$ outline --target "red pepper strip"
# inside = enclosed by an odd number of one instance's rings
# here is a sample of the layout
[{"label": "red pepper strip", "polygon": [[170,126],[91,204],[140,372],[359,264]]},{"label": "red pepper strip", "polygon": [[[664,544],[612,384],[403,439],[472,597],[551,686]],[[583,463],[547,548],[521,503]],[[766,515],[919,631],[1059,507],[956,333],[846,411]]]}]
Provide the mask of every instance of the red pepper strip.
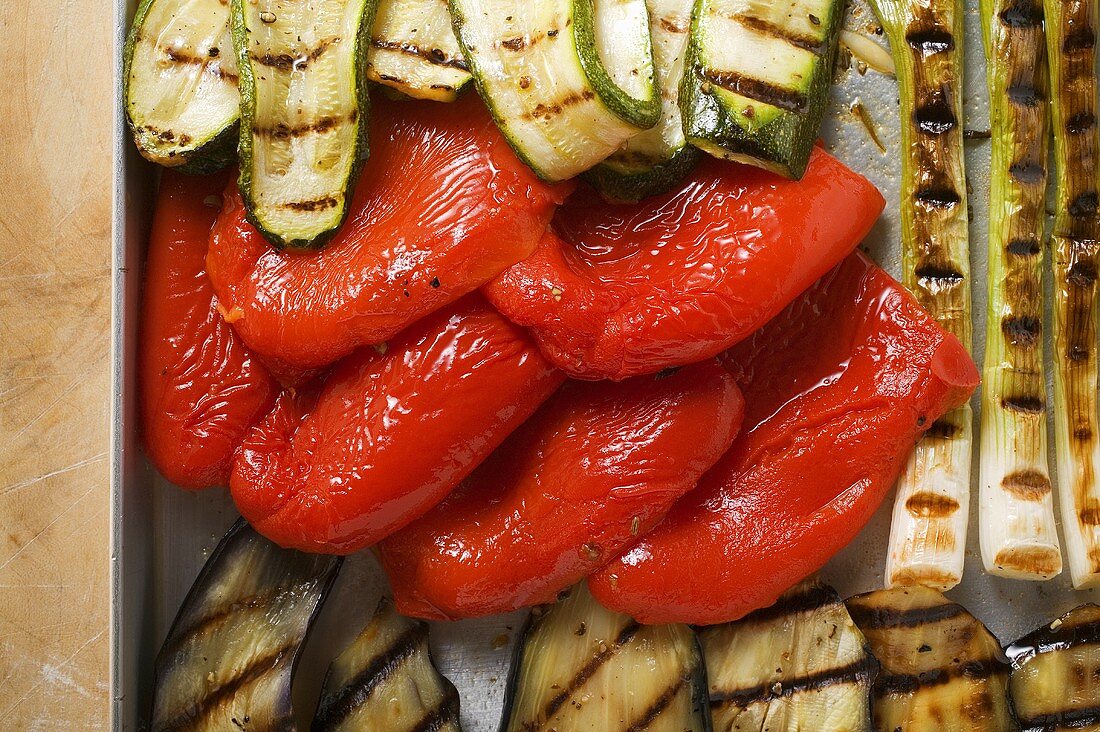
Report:
[{"label": "red pepper strip", "polygon": [[307,253],[274,250],[246,219],[243,202],[235,185],[228,190],[226,207],[214,230],[208,262],[209,275],[235,329],[253,349],[272,362],[302,369],[327,365],[363,345],[384,341],[421,317],[460,298],[533,251],[555,209],[571,188],[543,184],[512,152],[474,94],[441,112],[434,103],[387,103],[374,110],[371,128],[371,156],[357,185],[348,220],[325,249]]},{"label": "red pepper strip", "polygon": [[261,533],[282,546],[323,553],[347,554],[371,545],[425,513],[477,466],[561,384],[565,376],[548,364],[524,331],[508,322],[479,297],[472,296],[415,324],[382,349],[364,348],[340,362],[321,386],[281,396],[273,412],[246,437],[229,482],[234,499],[243,516]]},{"label": "red pepper strip", "polygon": [[803,180],[789,181],[757,168],[708,159],[677,190],[631,205],[608,205],[587,188],[577,191],[555,215],[553,227],[532,256],[509,269],[485,288],[492,303],[514,322],[533,328],[541,349],[558,366],[579,379],[625,378],[711,357],[751,334],[854,249],[879,216],[885,201],[871,183],[816,147]]},{"label": "red pepper strip", "polygon": [[655,526],[668,510],[731,445],[740,424],[744,403],[731,375],[714,358],[667,375],[641,377],[616,384],[568,382],[457,489],[423,517],[381,543],[381,558],[402,614],[431,619],[452,619],[493,614],[554,600],[557,594],[599,568]]},{"label": "red pepper strip", "polygon": [[978,372],[962,345],[933,321],[901,286],[859,254],[850,257],[752,337],[723,356],[742,389],[747,404],[743,431],[729,452],[701,480],[697,489],[675,505],[664,522],[632,549],[590,578],[590,588],[602,603],[646,623],[681,622],[711,624],[733,620],[774,602],[784,590],[818,569],[861,530],[894,483],[919,436],[941,415],[964,402],[980,382]]},{"label": "red pepper strip", "polygon": [[220,206],[226,175],[198,177],[163,171],[147,254],[139,359],[139,396],[145,452],[163,476],[180,487],[198,489],[227,484],[234,451],[246,432],[270,410],[280,387],[270,373],[250,352],[218,313],[215,295],[204,271],[209,233]]}]

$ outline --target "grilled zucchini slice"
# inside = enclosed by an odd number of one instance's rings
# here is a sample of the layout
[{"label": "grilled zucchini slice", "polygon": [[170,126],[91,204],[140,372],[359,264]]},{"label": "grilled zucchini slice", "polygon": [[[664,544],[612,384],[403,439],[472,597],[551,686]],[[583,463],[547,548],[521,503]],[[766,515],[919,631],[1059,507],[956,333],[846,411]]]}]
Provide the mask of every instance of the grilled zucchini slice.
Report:
[{"label": "grilled zucchini slice", "polygon": [[426,623],[400,616],[388,599],[383,599],[372,618],[353,643],[332,662],[325,679],[322,694],[312,727],[313,732],[371,732],[379,729],[388,732],[412,732],[430,730],[437,732],[460,732],[458,692],[452,684],[435,669],[428,645],[428,627]]},{"label": "grilled zucchini slice", "polygon": [[368,59],[367,75],[369,79],[414,98],[446,102],[454,101],[458,93],[472,79],[452,27],[447,0],[378,0]]},{"label": "grilled zucchini slice", "polygon": [[155,662],[154,705],[150,730],[263,730],[292,729],[291,684],[295,666],[310,627],[337,574],[342,559],[330,556],[307,554],[281,548],[260,536],[244,520],[238,520],[215,549],[186,597]]},{"label": "grilled zucchini slice", "polygon": [[188,173],[208,173],[230,164],[235,154],[239,113],[238,75],[230,29],[228,6],[219,0],[143,0],[137,9],[124,51],[125,108],[128,124],[139,151],[148,160],[167,167],[177,167]]},{"label": "grilled zucchini slice", "polygon": [[835,589],[815,581],[806,581],[784,594],[773,606],[756,611],[736,622],[700,629],[699,637],[707,667],[710,705],[714,728],[718,732],[745,730],[815,730],[819,732],[869,732],[871,728],[871,688],[878,666]]},{"label": "grilled zucchini slice", "polygon": [[824,114],[844,11],[844,0],[794,0],[789,3],[770,3],[757,0],[699,0],[694,14],[686,68],[679,98],[687,141],[715,156],[762,167],[796,180],[803,175]]},{"label": "grilled zucchini slice", "polygon": [[687,144],[683,131],[679,105],[679,89],[682,79],[694,0],[647,0],[656,81],[661,100],[661,117],[657,126],[633,136],[618,150],[587,174],[588,180],[610,201],[634,202],[669,189],[690,170],[698,158],[699,151]]},{"label": "grilled zucchini slice", "polygon": [[645,0],[548,0],[532,4],[517,0],[449,0],[458,40],[470,65],[477,88],[514,151],[542,178],[551,182],[570,178],[595,166],[638,132],[655,126],[662,109],[655,81]]},{"label": "grilled zucchini slice", "polygon": [[241,123],[239,143],[240,172],[238,181],[249,219],[275,247],[308,248],[321,246],[335,233],[347,214],[350,193],[367,150],[367,118],[369,103],[364,67],[376,0],[318,0],[309,4],[291,0],[231,0],[234,42],[240,71]]},{"label": "grilled zucchini slice", "polygon": [[1011,662],[1010,690],[1021,728],[1026,732],[1057,732],[1063,730],[1100,730],[1100,610],[1100,606],[1087,604],[1078,607],[1047,626],[1041,627],[1011,645],[1006,651]]},{"label": "grilled zucchini slice", "polygon": [[961,606],[949,600],[936,590],[919,585],[877,591],[849,599],[847,603],[852,618],[868,640],[873,654],[882,666],[874,685],[873,715],[876,729],[888,732],[925,732],[935,730],[957,730],[998,732],[1016,729],[1007,697],[1008,667],[997,641],[985,627]]},{"label": "grilled zucchini slice", "polygon": [[519,639],[512,664],[500,732],[528,732],[532,730],[598,730],[608,732],[645,729],[649,732],[709,732],[710,725],[706,707],[706,685],[705,668],[695,634],[685,625],[642,626],[627,616],[607,611],[593,599],[584,582],[565,592],[557,604],[532,611]]}]

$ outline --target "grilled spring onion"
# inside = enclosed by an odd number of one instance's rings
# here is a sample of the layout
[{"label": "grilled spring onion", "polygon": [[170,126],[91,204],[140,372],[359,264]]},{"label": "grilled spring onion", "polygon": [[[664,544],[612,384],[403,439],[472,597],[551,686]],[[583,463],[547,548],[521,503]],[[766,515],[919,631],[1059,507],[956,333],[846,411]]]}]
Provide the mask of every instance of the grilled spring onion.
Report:
[{"label": "grilled spring onion", "polygon": [[1042,244],[1044,232],[1048,126],[1047,105],[1027,102],[1047,96],[1044,35],[1041,22],[1019,23],[1019,16],[1041,19],[1039,0],[984,0],[980,11],[987,61],[992,149],[988,257],[990,290],[982,400],[980,509],[979,520],[982,558],[987,573],[1022,579],[1048,579],[1060,573],[1063,563],[1053,515],[1052,493],[1047,464],[1046,395],[1043,368],[1043,328]]},{"label": "grilled spring onion", "polygon": [[647,0],[656,80],[661,99],[661,120],[655,127],[632,137],[618,150],[588,173],[588,179],[607,200],[632,202],[669,189],[688,172],[698,158],[698,150],[688,145],[684,135],[678,102],[694,0]]},{"label": "grilled spring onion", "polygon": [[415,98],[447,102],[453,101],[461,89],[472,79],[453,30],[446,0],[378,0],[368,59],[367,75],[369,79]]},{"label": "grilled spring onion", "polygon": [[[895,57],[901,104],[902,195],[901,208],[905,284],[938,322],[969,348],[971,341],[970,285],[966,192],[961,121],[963,9],[961,0],[876,0],[874,4]],[[920,441],[900,480],[893,514],[885,581],[887,586],[922,584],[946,590],[961,581],[968,518],[972,425],[972,412],[968,404],[939,418]]]},{"label": "grilled spring onion", "polygon": [[1008,669],[996,640],[987,629],[961,606],[950,601],[934,589],[916,586],[877,591],[849,599],[847,604],[852,617],[869,642],[872,652],[882,667],[874,686],[874,717],[876,729],[914,731],[965,729],[969,732],[1015,730],[1007,695]]},{"label": "grilled spring onion", "polygon": [[347,732],[383,730],[387,732],[410,732],[430,730],[437,732],[459,732],[459,698],[456,688],[434,668],[428,644],[428,627],[425,623],[407,618],[397,613],[390,601],[383,599],[373,617],[354,642],[333,661],[328,671],[312,727],[313,732]]},{"label": "grilled spring onion", "polygon": [[642,626],[627,616],[611,612],[598,605],[582,582],[551,607],[533,611],[520,637],[512,664],[500,732],[542,732],[577,730],[672,732],[710,732],[707,710],[705,668],[695,634],[685,625]]},{"label": "grilled spring onion", "polygon": [[185,599],[156,659],[152,730],[260,730],[293,729],[291,683],[295,665],[309,629],[339,569],[341,560],[330,556],[305,554],[277,547],[239,520],[227,533],[208,560]]},{"label": "grilled spring onion", "polygon": [[457,35],[480,92],[497,123],[517,154],[543,179],[554,181],[573,177],[602,161],[638,132],[656,125],[662,111],[654,77],[647,11],[644,0],[544,0],[535,4],[512,0],[451,0],[450,6]]},{"label": "grilled spring onion", "polygon": [[784,594],[774,605],[754,612],[737,622],[702,629],[698,634],[706,663],[713,727],[720,732],[740,730],[817,730],[821,732],[869,732],[871,728],[870,690],[878,665],[866,648],[864,636],[854,625],[843,602],[831,587],[808,580]]},{"label": "grilled spring onion", "polygon": [[686,68],[679,98],[687,141],[715,156],[767,168],[792,179],[802,177],[825,110],[845,7],[844,0],[794,0],[788,3],[770,3],[757,0],[699,0],[694,14]]},{"label": "grilled spring onion", "polygon": [[367,51],[376,0],[320,0],[314,4],[292,0],[231,0],[234,40],[240,72],[241,113],[239,185],[250,221],[276,246],[294,248],[318,247],[333,235],[346,216],[350,193],[366,150],[368,95],[361,56]]},{"label": "grilled spring onion", "polygon": [[1056,732],[1062,730],[1100,729],[1100,642],[1100,607],[1089,604],[1080,606],[1047,626],[1041,627],[1010,646],[1006,651],[1012,664],[1010,691],[1021,728],[1026,732]]},{"label": "grilled spring onion", "polygon": [[137,9],[124,52],[125,105],[128,123],[139,151],[152,162],[194,173],[211,172],[228,164],[235,154],[239,108],[237,69],[229,27],[229,9],[221,0],[144,0]]},{"label": "grilled spring onion", "polygon": [[[1096,0],[1067,3],[1044,0],[1050,80],[1054,157],[1056,170],[1055,213],[1052,232],[1054,259],[1054,388],[1055,436],[1060,507],[1069,566],[1074,587],[1092,586],[1100,582],[1100,486],[1096,485],[1100,470],[1100,437],[1097,422],[1096,282],[1100,244],[1100,220],[1097,185],[1100,136],[1097,126],[1098,85],[1095,73],[1095,30],[1100,24]],[[1032,14],[1018,20],[1033,24],[1041,21]],[[1035,98],[1032,103],[1042,105],[1042,98]]]}]

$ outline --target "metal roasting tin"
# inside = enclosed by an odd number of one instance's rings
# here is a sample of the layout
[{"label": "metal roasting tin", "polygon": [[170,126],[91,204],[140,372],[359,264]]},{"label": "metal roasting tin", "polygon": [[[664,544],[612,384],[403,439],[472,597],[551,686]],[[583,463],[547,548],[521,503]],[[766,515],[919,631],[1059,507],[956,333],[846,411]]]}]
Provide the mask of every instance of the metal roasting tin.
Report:
[{"label": "metal roasting tin", "polygon": [[[112,421],[112,729],[135,730],[146,728],[150,708],[153,660],[179,605],[206,558],[237,515],[225,491],[183,492],[159,477],[142,456],[137,433],[135,367],[143,258],[157,171],[138,156],[125,126],[121,100],[121,53],[134,0],[116,0],[116,100],[114,189],[113,352],[114,395]],[[898,177],[900,173],[897,85],[891,77],[859,68],[854,60],[838,74],[823,132],[827,149],[877,184],[887,199],[886,211],[862,247],[895,276],[900,276]],[[431,624],[431,644],[442,671],[460,689],[462,727],[470,732],[485,732],[497,726],[512,647],[526,613],[522,612],[476,620]],[[1068,571],[1048,583],[1029,583],[984,575],[979,554],[976,515],[979,470],[975,459],[971,493],[971,519],[963,584],[947,594],[970,609],[1005,644],[1083,602],[1100,600],[1100,590],[1075,592],[1070,588]],[[372,554],[367,550],[349,558],[322,613],[299,666],[294,697],[303,728],[308,728],[327,664],[363,627],[387,586]],[[821,572],[845,596],[882,587],[892,502],[891,494],[863,533]],[[986,305],[985,267],[989,140],[968,135],[966,158],[970,196],[976,363],[982,362]],[[969,1],[966,18],[966,129],[988,130],[986,89],[977,2]],[[877,21],[862,0],[852,0],[845,27],[886,44],[875,32]],[[880,150],[852,106],[861,102],[885,150]],[[976,395],[973,404],[976,418],[980,409]]]}]

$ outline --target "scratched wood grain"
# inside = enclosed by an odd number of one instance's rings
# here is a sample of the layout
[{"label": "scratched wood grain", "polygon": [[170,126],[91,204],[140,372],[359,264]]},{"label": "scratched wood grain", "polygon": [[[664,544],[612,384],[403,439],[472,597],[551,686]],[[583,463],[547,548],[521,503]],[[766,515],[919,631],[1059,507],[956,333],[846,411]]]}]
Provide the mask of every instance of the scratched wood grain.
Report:
[{"label": "scratched wood grain", "polygon": [[108,445],[110,282],[110,219],[113,23],[109,4],[87,0],[0,1],[0,29],[7,41],[0,46],[0,78],[6,79],[0,99],[0,728],[16,730],[106,729],[108,722],[108,628],[109,524]]}]

